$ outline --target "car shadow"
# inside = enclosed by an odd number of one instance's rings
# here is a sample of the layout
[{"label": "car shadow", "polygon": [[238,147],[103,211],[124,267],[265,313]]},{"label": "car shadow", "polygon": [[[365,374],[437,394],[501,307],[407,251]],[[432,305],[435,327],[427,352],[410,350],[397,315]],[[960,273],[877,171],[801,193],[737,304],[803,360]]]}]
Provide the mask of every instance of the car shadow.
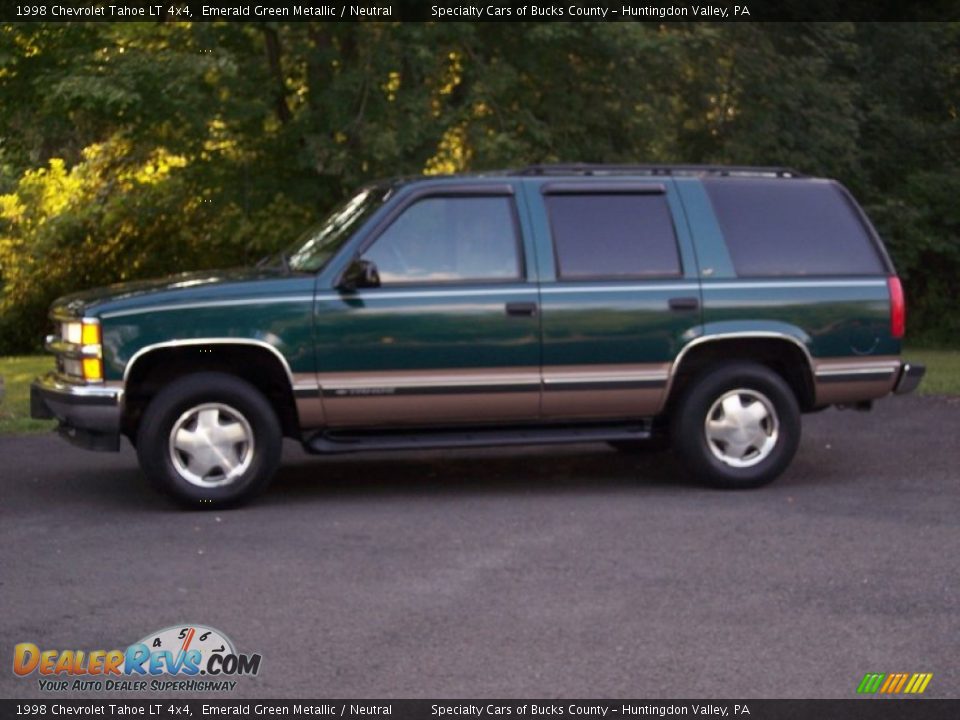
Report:
[{"label": "car shadow", "polygon": [[258,502],[272,504],[318,499],[376,496],[442,496],[532,494],[554,495],[564,493],[625,491],[634,492],[639,488],[654,489],[682,488],[691,486],[670,452],[619,453],[600,445],[579,445],[560,448],[435,451],[387,453],[371,455],[291,458],[281,467],[268,491]]},{"label": "car shadow", "polygon": [[[602,444],[371,453],[319,457],[303,452],[298,443],[289,440],[284,450],[284,459],[267,491],[247,504],[248,509],[328,501],[373,498],[473,497],[514,495],[552,497],[564,494],[668,494],[710,491],[686,473],[672,453],[665,451],[618,452]],[[100,513],[115,510],[137,513],[182,512],[184,507],[154,490],[135,464],[135,458],[121,453],[117,467],[105,471],[88,466],[48,483],[21,486],[22,500],[32,505],[63,506]],[[776,484],[781,490],[790,491],[816,482],[815,462],[800,458]]]}]

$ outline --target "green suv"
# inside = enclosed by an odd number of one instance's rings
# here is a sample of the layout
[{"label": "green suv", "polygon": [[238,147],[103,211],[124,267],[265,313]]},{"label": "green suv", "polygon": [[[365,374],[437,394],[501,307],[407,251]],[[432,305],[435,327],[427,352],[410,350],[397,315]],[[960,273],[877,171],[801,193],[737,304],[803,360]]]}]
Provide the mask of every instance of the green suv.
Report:
[{"label": "green suv", "polygon": [[716,487],[747,488],[770,482],[788,466],[799,445],[802,414],[835,405],[867,410],[875,398],[915,389],[925,369],[900,359],[906,312],[901,284],[875,230],[850,194],[838,183],[777,168],[539,165],[512,173],[389,180],[364,187],[282,253],[253,268],[185,274],[161,280],[129,283],[63,297],[51,306],[55,329],[46,346],[56,357],[56,370],[32,384],[32,416],[58,419],[61,435],[86,448],[118,451],[122,434],[135,445],[144,474],[175,498],[202,508],[236,503],[264,489],[279,464],[283,437],[296,438],[311,452],[322,454],[382,450],[603,441],[625,450],[668,440],[691,473]]}]

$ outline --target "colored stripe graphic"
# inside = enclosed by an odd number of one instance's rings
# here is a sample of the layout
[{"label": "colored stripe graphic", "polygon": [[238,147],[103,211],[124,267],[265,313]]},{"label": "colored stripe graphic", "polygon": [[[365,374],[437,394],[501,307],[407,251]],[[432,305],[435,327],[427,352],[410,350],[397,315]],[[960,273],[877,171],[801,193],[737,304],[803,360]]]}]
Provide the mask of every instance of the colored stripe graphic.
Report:
[{"label": "colored stripe graphic", "polygon": [[862,694],[897,694],[901,693],[912,694],[920,694],[924,692],[933,677],[933,673],[866,673],[857,688],[856,692]]},{"label": "colored stripe graphic", "polygon": [[867,673],[864,677],[857,689],[857,693],[874,693],[878,691],[882,682],[887,675],[880,673]]},{"label": "colored stripe graphic", "polygon": [[886,692],[890,694],[896,693],[900,682],[906,679],[905,674],[899,673],[894,673],[893,678],[889,687]]},{"label": "colored stripe graphic", "polygon": [[[911,682],[905,692],[916,694],[923,693],[933,676],[933,673],[917,673],[911,680]],[[913,685],[912,689],[910,689],[910,685]]]}]

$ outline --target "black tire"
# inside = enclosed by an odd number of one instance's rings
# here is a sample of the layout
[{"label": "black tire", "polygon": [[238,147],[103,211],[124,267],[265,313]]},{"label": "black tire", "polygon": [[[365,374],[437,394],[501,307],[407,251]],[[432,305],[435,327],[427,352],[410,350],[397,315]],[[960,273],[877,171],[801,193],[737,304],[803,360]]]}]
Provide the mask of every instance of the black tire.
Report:
[{"label": "black tire", "polygon": [[[800,411],[794,393],[781,376],[765,366],[747,362],[732,362],[715,368],[696,377],[685,390],[676,407],[672,420],[673,445],[682,463],[695,478],[715,487],[730,489],[756,488],[772,481],[788,467],[799,445],[801,429]],[[734,409],[730,416],[737,416],[738,405],[744,412],[756,403],[760,403],[755,414],[766,415],[764,419],[751,426],[737,424],[742,417],[734,417],[730,431],[740,435],[731,435],[731,444],[716,437],[721,433],[713,431],[714,439],[708,439],[707,421],[710,414],[716,428],[728,425],[725,408],[721,401],[725,397],[730,398]],[[754,463],[737,468],[729,463]],[[747,450],[738,458],[739,450],[745,446]],[[762,440],[750,445],[758,436]]]},{"label": "black tire", "polygon": [[[280,462],[282,439],[279,422],[271,405],[257,389],[245,381],[225,373],[203,372],[186,376],[173,382],[154,397],[145,410],[137,434],[137,450],[140,467],[155,486],[185,506],[197,509],[212,509],[237,505],[248,500],[266,488]],[[228,462],[237,461],[232,471],[237,474],[232,479],[225,468],[214,467],[203,476],[191,473],[192,455],[174,449],[171,434],[176,425],[190,436],[200,432],[200,413],[217,420],[209,429],[215,433],[226,427],[244,439],[235,442],[233,435],[225,435],[218,448],[233,448],[219,455]],[[202,442],[196,446],[203,460],[210,460],[213,445],[202,446]]]}]

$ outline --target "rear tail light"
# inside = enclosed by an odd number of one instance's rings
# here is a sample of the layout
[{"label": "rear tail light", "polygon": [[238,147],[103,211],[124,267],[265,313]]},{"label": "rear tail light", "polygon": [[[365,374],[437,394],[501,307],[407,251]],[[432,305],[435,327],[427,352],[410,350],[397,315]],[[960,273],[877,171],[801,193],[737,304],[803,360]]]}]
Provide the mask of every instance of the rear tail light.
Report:
[{"label": "rear tail light", "polygon": [[898,276],[890,276],[888,279],[888,286],[890,298],[890,331],[893,338],[900,339],[904,337],[906,320],[906,307],[902,284]]}]

